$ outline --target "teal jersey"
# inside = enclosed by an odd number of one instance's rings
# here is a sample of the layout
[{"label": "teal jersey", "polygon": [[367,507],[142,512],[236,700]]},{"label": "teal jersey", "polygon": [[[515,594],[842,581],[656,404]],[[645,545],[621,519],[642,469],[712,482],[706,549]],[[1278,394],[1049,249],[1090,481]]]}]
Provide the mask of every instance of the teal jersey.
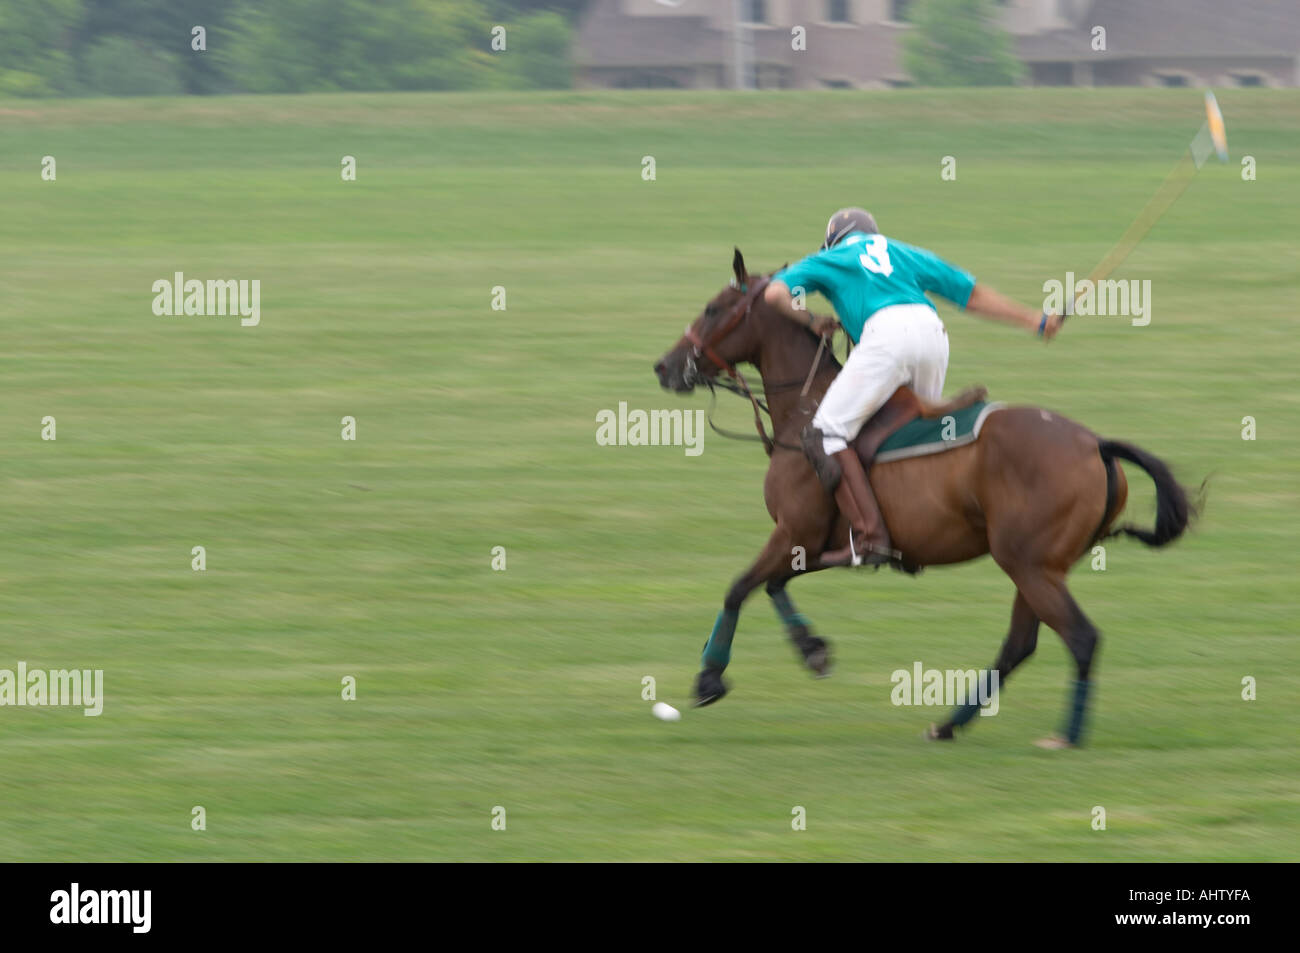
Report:
[{"label": "teal jersey", "polygon": [[806,294],[820,293],[830,300],[843,327],[855,343],[859,341],[866,323],[873,314],[886,307],[903,304],[922,304],[934,308],[925,292],[936,293],[962,307],[966,306],[975,285],[972,275],[946,262],[931,252],[881,235],[853,232],[833,247],[813,254],[773,276],[793,291],[801,286]]}]

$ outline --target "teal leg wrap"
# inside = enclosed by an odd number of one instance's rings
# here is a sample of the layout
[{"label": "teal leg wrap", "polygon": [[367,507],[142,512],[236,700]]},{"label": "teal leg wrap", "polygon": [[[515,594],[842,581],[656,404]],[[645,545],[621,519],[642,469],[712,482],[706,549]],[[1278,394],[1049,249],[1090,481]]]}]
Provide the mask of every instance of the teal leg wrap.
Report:
[{"label": "teal leg wrap", "polygon": [[1069,742],[1076,745],[1081,743],[1086,713],[1092,681],[1086,681],[1074,680],[1072,684],[1072,701],[1067,713],[1067,718],[1063,733]]},{"label": "teal leg wrap", "polygon": [[978,705],[968,703],[954,708],[949,720],[953,726],[963,726],[969,722],[979,711]]},{"label": "teal leg wrap", "polygon": [[731,647],[739,614],[738,610],[723,609],[719,612],[712,631],[704,648],[702,659],[705,668],[725,669],[729,662]]},{"label": "teal leg wrap", "polygon": [[792,629],[801,627],[807,629],[811,627],[809,622],[802,614],[797,611],[789,597],[783,589],[771,596],[772,602],[782,622],[787,628]]},{"label": "teal leg wrap", "polygon": [[[973,703],[966,703],[955,707],[948,721],[954,726],[962,726],[968,723],[979,712],[981,705]],[[979,680],[980,686],[988,685],[990,692],[996,692],[1001,680],[994,681],[989,670],[980,671]]]}]

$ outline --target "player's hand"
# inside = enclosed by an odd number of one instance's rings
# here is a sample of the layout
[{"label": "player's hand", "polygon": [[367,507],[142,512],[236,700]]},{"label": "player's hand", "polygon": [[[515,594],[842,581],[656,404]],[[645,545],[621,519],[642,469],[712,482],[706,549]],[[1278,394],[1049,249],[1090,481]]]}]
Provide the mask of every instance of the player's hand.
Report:
[{"label": "player's hand", "polygon": [[1049,342],[1058,333],[1064,321],[1064,316],[1057,314],[1048,314],[1044,312],[1040,319],[1038,327],[1038,334]]},{"label": "player's hand", "polygon": [[827,337],[831,337],[840,324],[834,315],[810,315],[810,321],[809,325],[810,329],[820,336]]}]

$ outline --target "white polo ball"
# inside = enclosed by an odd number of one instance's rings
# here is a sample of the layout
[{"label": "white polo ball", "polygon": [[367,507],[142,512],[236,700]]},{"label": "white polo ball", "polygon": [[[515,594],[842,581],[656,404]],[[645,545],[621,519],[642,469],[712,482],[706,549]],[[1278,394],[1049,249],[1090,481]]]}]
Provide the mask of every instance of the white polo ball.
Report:
[{"label": "white polo ball", "polygon": [[656,702],[652,708],[652,714],[661,720],[666,721],[679,721],[681,717],[680,711],[665,703],[661,702]]}]

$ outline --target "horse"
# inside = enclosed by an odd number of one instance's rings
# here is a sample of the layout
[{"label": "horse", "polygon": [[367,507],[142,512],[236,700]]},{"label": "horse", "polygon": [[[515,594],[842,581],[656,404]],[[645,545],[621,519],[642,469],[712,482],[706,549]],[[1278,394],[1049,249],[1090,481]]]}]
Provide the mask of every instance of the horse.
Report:
[{"label": "horse", "polygon": [[[1069,569],[1100,540],[1124,534],[1155,548],[1169,545],[1183,535],[1198,508],[1161,459],[1129,443],[1103,438],[1076,422],[1038,406],[1005,407],[987,415],[974,441],[934,454],[871,464],[871,447],[907,417],[941,415],[983,394],[980,388],[945,404],[925,404],[904,386],[866,426],[858,440],[888,531],[909,573],[930,566],[961,563],[990,555],[1016,586],[1009,629],[991,669],[980,674],[998,687],[1035,651],[1041,622],[1058,633],[1074,660],[1075,676],[1062,734],[1038,742],[1045,747],[1075,747],[1082,744],[1099,633],[1066,587]],[[696,707],[712,704],[729,692],[724,679],[740,610],[747,597],[762,584],[804,663],[819,678],[830,672],[830,647],[795,606],[785,589],[794,576],[823,569],[818,557],[846,545],[850,527],[800,448],[800,435],[841,366],[817,335],[776,312],[762,300],[768,276],[748,273],[739,248],[732,261],[734,279],[708,302],[675,345],[653,365],[661,387],[685,395],[702,383],[713,388],[724,372],[753,404],[756,426],[771,458],[764,481],[764,502],[776,526],[756,559],[730,586],[705,647],[694,689]],[[1127,501],[1127,483],[1119,459],[1137,465],[1153,480],[1157,492],[1154,529],[1115,524]],[[928,727],[927,738],[950,741],[981,707],[969,699],[952,710],[946,722]],[[735,365],[755,366],[762,381],[773,437],[765,433],[756,398]]]}]

